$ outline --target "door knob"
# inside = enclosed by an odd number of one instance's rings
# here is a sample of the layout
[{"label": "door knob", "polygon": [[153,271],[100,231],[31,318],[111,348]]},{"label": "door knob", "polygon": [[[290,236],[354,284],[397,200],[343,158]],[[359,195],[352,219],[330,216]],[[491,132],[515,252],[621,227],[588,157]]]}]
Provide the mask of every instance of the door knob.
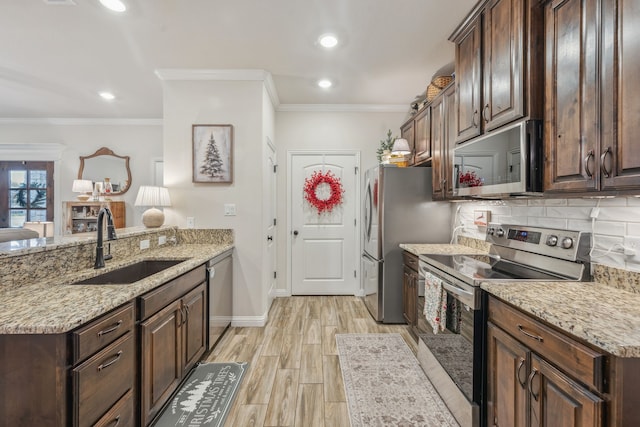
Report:
[{"label": "door knob", "polygon": [[269,241],[273,241],[273,237],[271,236],[267,236],[267,240]]},{"label": "door knob", "polygon": [[294,236],[297,236],[299,234],[297,230],[294,230],[293,232]]}]

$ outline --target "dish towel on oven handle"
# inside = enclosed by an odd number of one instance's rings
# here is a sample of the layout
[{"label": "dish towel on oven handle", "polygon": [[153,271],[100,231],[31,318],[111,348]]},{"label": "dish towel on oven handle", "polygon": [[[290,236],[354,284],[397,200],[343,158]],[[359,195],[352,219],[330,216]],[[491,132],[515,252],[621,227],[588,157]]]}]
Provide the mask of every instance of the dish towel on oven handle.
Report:
[{"label": "dish towel on oven handle", "polygon": [[435,334],[446,329],[446,308],[447,303],[446,292],[442,285],[442,280],[436,276],[428,272],[424,272],[425,280],[424,306],[423,313],[433,329],[433,333]]}]

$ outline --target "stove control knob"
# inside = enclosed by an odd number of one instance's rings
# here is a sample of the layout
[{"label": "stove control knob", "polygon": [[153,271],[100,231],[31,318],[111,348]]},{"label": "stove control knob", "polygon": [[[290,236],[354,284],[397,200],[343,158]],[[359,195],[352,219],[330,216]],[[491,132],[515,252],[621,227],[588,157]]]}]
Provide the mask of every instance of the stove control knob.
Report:
[{"label": "stove control knob", "polygon": [[556,246],[558,242],[558,237],[554,235],[552,235],[548,237],[546,243],[549,246]]},{"label": "stove control knob", "polygon": [[505,231],[501,228],[499,228],[498,230],[497,228],[496,235],[499,237],[503,237],[505,235]]},{"label": "stove control knob", "polygon": [[494,229],[495,228],[491,227],[487,229],[487,235],[493,235],[494,233]]},{"label": "stove control knob", "polygon": [[573,245],[573,239],[569,237],[564,237],[561,244],[564,249],[568,249],[572,247]]}]

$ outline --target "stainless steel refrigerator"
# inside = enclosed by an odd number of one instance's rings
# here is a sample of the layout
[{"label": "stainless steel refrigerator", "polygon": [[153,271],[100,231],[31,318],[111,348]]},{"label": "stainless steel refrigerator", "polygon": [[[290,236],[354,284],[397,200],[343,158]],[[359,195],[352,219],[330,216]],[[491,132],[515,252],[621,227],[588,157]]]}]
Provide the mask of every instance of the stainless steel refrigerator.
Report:
[{"label": "stainless steel refrigerator", "polygon": [[362,227],[363,231],[362,278],[365,304],[376,321],[386,323],[404,323],[402,307],[402,293],[403,265],[401,243],[449,243],[451,230],[451,212],[449,203],[432,201],[432,169],[428,167],[418,167],[400,168],[392,166],[379,165],[366,171],[363,198],[363,216]]}]

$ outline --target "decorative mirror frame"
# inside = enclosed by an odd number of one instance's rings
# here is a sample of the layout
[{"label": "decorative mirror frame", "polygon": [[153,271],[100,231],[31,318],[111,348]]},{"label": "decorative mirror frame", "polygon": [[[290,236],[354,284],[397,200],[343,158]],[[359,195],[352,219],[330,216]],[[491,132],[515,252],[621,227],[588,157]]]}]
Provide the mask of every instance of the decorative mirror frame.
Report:
[{"label": "decorative mirror frame", "polygon": [[115,154],[112,150],[105,147],[101,147],[94,153],[90,155],[86,156],[80,156],[80,165],[78,175],[78,179],[83,179],[83,172],[85,164],[85,160],[101,156],[111,156],[125,160],[125,164],[127,175],[128,182],[128,186],[123,190],[115,191],[111,194],[116,195],[121,195],[127,192],[130,187],[132,183],[132,179],[129,162],[130,158],[129,156],[122,156]]}]

